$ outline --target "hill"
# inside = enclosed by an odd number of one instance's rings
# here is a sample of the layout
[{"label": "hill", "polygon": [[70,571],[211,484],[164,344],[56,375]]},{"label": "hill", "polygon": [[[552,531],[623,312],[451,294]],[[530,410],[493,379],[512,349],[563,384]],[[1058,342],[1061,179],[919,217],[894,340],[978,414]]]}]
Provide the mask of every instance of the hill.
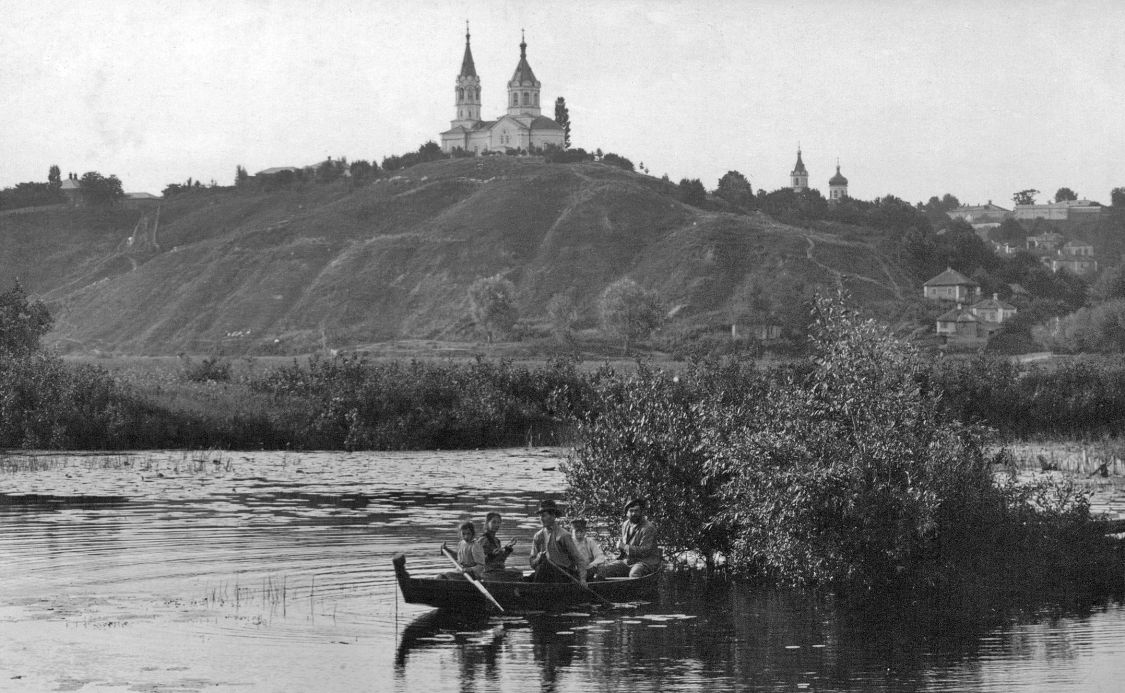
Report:
[{"label": "hill", "polygon": [[204,190],[167,199],[159,211],[52,208],[0,215],[0,283],[7,285],[18,275],[28,290],[47,301],[58,322],[48,341],[81,349],[147,354],[205,351],[295,353],[329,342],[336,348],[396,339],[467,339],[474,333],[468,315],[467,287],[477,278],[501,273],[516,284],[521,315],[530,326],[545,319],[545,305],[555,293],[571,292],[585,324],[594,324],[596,298],[607,285],[626,275],[663,295],[679,325],[727,326],[754,293],[773,289],[774,300],[799,302],[807,287],[843,282],[864,305],[886,308],[915,290],[903,271],[880,255],[878,234],[846,226],[847,234],[826,226],[809,229],[783,225],[766,216],[704,211],[678,202],[663,181],[598,163],[548,164],[535,157],[484,157],[439,161],[418,165],[353,190],[342,184],[306,184],[278,191]]}]

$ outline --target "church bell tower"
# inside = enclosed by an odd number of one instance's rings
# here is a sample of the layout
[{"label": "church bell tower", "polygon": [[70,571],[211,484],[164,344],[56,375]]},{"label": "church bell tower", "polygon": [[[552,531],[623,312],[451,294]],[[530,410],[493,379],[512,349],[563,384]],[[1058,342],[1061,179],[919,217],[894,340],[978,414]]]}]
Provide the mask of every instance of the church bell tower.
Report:
[{"label": "church bell tower", "polygon": [[470,129],[481,120],[481,94],[480,79],[476,72],[470,45],[470,35],[468,22],[466,22],[466,44],[460,73],[456,80],[455,94],[456,108],[456,117],[451,123],[453,127],[462,126]]},{"label": "church bell tower", "polygon": [[526,58],[526,51],[527,45],[521,30],[520,60],[511,80],[508,85],[508,115],[517,116],[523,115],[532,116],[541,116],[540,93],[541,84],[536,78]]}]

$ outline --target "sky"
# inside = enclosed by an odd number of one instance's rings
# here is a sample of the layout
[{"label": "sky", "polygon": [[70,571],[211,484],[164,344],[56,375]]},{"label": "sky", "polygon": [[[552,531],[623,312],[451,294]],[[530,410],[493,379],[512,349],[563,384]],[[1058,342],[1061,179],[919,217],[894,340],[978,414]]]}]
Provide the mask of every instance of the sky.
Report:
[{"label": "sky", "polygon": [[329,156],[373,160],[411,151],[449,127],[454,115],[454,84],[464,50],[465,21],[469,19],[476,70],[482,79],[483,118],[504,114],[507,84],[519,59],[520,29],[526,30],[529,62],[541,83],[544,114],[552,117],[555,97],[563,96],[570,110],[572,146],[616,152],[671,180],[698,178],[711,190],[728,170],[741,171],[758,190],[785,187],[800,145],[812,186],[825,193],[838,159],[855,198],[870,199],[890,194],[915,202],[952,192],[964,203],[994,202],[1009,207],[1014,191],[1037,188],[1042,202],[1063,186],[1107,204],[1110,190],[1125,183],[1125,1],[949,0],[938,2],[879,0],[613,0],[560,2],[452,0],[96,0],[0,0],[0,187],[45,179],[52,163],[66,172],[117,174],[127,191],[160,192],[167,184],[191,178],[231,185],[238,164],[252,173],[269,167],[314,164]]}]

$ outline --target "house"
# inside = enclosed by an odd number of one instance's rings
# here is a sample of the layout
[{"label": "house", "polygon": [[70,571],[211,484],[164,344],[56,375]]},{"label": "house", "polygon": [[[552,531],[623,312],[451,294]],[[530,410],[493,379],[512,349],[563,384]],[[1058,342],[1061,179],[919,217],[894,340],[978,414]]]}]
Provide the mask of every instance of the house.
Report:
[{"label": "house", "polygon": [[60,190],[69,205],[74,206],[78,205],[82,203],[80,182],[76,173],[69,173],[67,179],[61,182]]},{"label": "house", "polygon": [[1094,247],[1090,244],[1083,241],[1071,240],[1064,244],[1061,250],[1062,254],[1073,256],[1094,257]]},{"label": "house", "polygon": [[1017,309],[1012,305],[998,299],[998,294],[993,293],[991,299],[984,299],[970,306],[969,310],[982,322],[989,323],[1001,324],[1012,317],[1017,314]]},{"label": "house", "polygon": [[163,199],[162,197],[154,194],[143,192],[130,192],[125,194],[121,201],[122,205],[127,208],[133,209],[154,207],[159,206]]},{"label": "house", "polygon": [[975,229],[979,225],[997,226],[1005,219],[1011,216],[1011,211],[993,204],[990,199],[985,205],[978,205],[960,206],[947,213],[953,219],[959,219],[971,224]]},{"label": "house", "polygon": [[987,335],[982,337],[981,320],[970,310],[959,304],[956,308],[940,315],[936,320],[936,334],[945,344],[972,345],[982,344],[987,341]]},{"label": "house", "polygon": [[945,271],[924,283],[924,297],[930,299],[954,301],[961,302],[970,300],[980,293],[978,283],[966,277],[959,272],[948,267]]},{"label": "house", "polygon": [[1101,214],[1103,208],[1101,204],[1091,200],[1085,200],[1063,201],[1043,204],[1015,205],[1013,215],[1017,220],[1026,221],[1041,219],[1048,221],[1077,221],[1094,218]]},{"label": "house", "polygon": [[1093,257],[1084,255],[1071,255],[1060,252],[1058,255],[1050,256],[1042,256],[1041,261],[1054,272],[1064,269],[1071,273],[1079,276],[1096,273],[1098,268],[1097,261]]},{"label": "house", "polygon": [[954,309],[940,315],[936,320],[936,334],[946,346],[983,346],[991,336],[1001,329],[1003,321],[1016,314],[1016,308],[999,300],[994,293],[993,299],[981,301],[966,309],[961,303]]},{"label": "house", "polygon": [[1050,231],[1039,235],[1027,237],[1026,241],[1028,250],[1041,250],[1054,251],[1062,245],[1064,237],[1056,232]]}]

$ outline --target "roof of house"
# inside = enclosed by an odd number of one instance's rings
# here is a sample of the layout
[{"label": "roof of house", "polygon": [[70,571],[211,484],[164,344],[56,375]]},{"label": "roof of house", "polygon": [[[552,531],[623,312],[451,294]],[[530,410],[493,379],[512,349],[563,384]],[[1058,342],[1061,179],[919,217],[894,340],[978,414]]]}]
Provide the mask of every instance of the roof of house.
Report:
[{"label": "roof of house", "polygon": [[270,175],[278,173],[285,171],[298,171],[299,169],[295,167],[287,166],[281,167],[274,167],[263,170],[258,172],[253,175]]},{"label": "roof of house", "polygon": [[127,199],[136,200],[159,200],[163,197],[150,193],[144,192],[128,192],[123,196]]},{"label": "roof of house", "polygon": [[959,272],[948,267],[946,270],[924,283],[924,286],[955,286],[962,285],[977,286],[978,283],[966,277]]},{"label": "roof of house", "polygon": [[937,317],[937,321],[942,322],[979,322],[979,318],[969,310],[959,306]]},{"label": "roof of house", "polygon": [[994,204],[990,200],[987,204],[981,205],[966,205],[960,206],[951,211],[950,214],[966,214],[976,212],[1006,212],[1011,211]]},{"label": "roof of house", "polygon": [[60,187],[61,190],[76,190],[80,189],[81,185],[79,180],[69,178],[62,181]]},{"label": "roof of house", "polygon": [[979,301],[971,306],[971,309],[982,310],[996,310],[1013,311],[1017,309],[1014,306],[998,299],[997,295],[993,294],[991,298]]}]

